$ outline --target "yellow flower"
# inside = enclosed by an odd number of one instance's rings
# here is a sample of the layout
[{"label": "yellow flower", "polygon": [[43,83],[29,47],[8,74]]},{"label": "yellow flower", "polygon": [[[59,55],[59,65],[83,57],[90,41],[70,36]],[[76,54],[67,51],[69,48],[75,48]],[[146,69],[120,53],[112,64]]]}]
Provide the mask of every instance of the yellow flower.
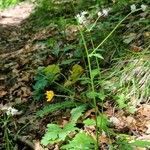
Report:
[{"label": "yellow flower", "polygon": [[49,102],[53,99],[54,95],[54,93],[51,89],[50,91],[46,91],[46,97],[48,102]]}]

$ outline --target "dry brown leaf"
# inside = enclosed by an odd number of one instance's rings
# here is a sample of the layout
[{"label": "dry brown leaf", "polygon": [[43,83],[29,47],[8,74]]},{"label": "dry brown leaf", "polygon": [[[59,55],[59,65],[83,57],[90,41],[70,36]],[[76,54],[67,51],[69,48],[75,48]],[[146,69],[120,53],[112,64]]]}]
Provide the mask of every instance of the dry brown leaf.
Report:
[{"label": "dry brown leaf", "polygon": [[48,150],[48,148],[44,148],[41,146],[39,141],[36,141],[34,145],[35,145],[35,146],[34,150]]},{"label": "dry brown leaf", "polygon": [[94,108],[89,110],[85,113],[84,118],[90,117],[88,116],[91,116],[91,113],[95,113],[95,109]]},{"label": "dry brown leaf", "polygon": [[141,47],[137,46],[132,44],[130,47],[131,50],[135,52],[139,52],[143,50]]},{"label": "dry brown leaf", "polygon": [[0,90],[0,98],[1,98],[7,94],[8,92],[4,90]]},{"label": "dry brown leaf", "polygon": [[112,143],[110,138],[107,137],[104,131],[99,137],[99,140],[101,144],[108,144]]},{"label": "dry brown leaf", "polygon": [[150,105],[146,104],[144,104],[138,109],[137,113],[142,116],[144,116],[150,119]]}]

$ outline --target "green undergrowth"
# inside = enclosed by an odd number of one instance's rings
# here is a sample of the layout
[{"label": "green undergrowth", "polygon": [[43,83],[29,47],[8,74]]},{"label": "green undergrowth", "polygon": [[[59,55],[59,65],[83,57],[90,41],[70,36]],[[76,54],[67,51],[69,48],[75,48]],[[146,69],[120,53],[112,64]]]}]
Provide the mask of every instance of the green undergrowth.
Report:
[{"label": "green undergrowth", "polygon": [[[33,87],[34,90],[33,95],[35,102],[44,104],[43,108],[37,111],[37,116],[43,118],[57,111],[69,109],[71,110],[69,119],[66,124],[58,124],[51,122],[47,125],[46,133],[44,135],[41,142],[44,146],[57,144],[62,149],[70,150],[77,149],[97,149],[102,146],[99,140],[99,136],[104,134],[112,141],[105,144],[111,149],[122,149],[133,150],[136,146],[143,147],[143,143],[147,148],[150,142],[133,140],[133,142],[129,142],[130,137],[129,138],[113,131],[110,124],[109,119],[103,112],[103,106],[105,102],[114,104],[118,110],[122,109],[130,113],[134,113],[136,111],[136,107],[141,103],[149,101],[149,69],[150,65],[149,60],[149,42],[146,36],[148,31],[148,23],[149,9],[144,10],[141,6],[143,4],[148,5],[149,1],[132,0],[132,1],[125,0],[114,2],[108,2],[104,0],[90,1],[81,0],[73,1],[69,0],[65,1],[56,1],[39,0],[37,8],[30,18],[34,26],[33,31],[50,28],[54,34],[45,40],[35,41],[44,45],[52,57],[56,58],[56,61],[46,66],[39,67],[36,74]],[[94,109],[94,117],[84,118],[84,113],[90,109]],[[89,134],[86,129],[92,126],[94,129],[93,134]],[[82,15],[82,13],[85,13],[84,18],[76,18]],[[137,32],[138,28],[142,30],[142,32]],[[106,8],[107,14],[102,11]],[[102,16],[98,16],[98,13],[103,13]],[[83,125],[79,128],[79,123]],[[133,5],[132,10],[129,6]],[[83,19],[81,24],[80,19]]]},{"label": "green undergrowth", "polygon": [[13,6],[19,3],[21,1],[19,0],[1,0],[0,3],[0,10],[3,9],[5,9],[11,6]]}]

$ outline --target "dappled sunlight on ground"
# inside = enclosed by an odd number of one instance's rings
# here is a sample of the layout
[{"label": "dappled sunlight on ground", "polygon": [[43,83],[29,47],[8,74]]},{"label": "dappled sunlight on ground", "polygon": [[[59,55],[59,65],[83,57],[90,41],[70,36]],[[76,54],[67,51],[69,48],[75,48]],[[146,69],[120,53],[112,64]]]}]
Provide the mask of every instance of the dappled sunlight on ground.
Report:
[{"label": "dappled sunlight on ground", "polygon": [[33,4],[28,2],[23,2],[18,5],[13,7],[10,7],[10,8],[0,12],[0,24],[3,25],[9,25],[7,26],[12,25],[17,25],[21,24],[22,21],[29,17],[32,12],[33,12],[34,8]]}]

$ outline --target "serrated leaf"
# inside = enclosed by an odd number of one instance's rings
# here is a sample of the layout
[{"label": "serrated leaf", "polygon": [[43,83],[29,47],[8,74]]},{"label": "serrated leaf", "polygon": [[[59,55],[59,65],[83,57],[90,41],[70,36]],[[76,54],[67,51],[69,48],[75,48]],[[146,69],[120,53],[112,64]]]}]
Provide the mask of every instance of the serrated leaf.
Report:
[{"label": "serrated leaf", "polygon": [[87,92],[86,95],[88,98],[92,99],[97,98],[101,100],[104,100],[105,99],[105,95],[103,91],[102,91],[98,93],[99,92],[89,91],[91,92]]},{"label": "serrated leaf", "polygon": [[76,135],[71,142],[70,140],[69,143],[69,144],[62,146],[61,149],[70,150],[90,150],[95,148],[96,141],[89,135],[84,132],[81,132],[77,134]]},{"label": "serrated leaf", "polygon": [[124,94],[122,93],[123,94],[118,94],[116,98],[116,102],[117,102],[120,109],[124,108],[128,105],[124,102],[126,102],[126,98]]},{"label": "serrated leaf", "polygon": [[38,117],[42,117],[49,114],[50,113],[55,112],[55,111],[64,109],[68,108],[72,108],[80,104],[80,103],[75,102],[69,100],[59,103],[57,103],[45,106],[45,107],[38,111],[37,112],[36,114]]},{"label": "serrated leaf", "polygon": [[83,113],[86,109],[87,105],[82,105],[77,107],[73,109],[72,108],[71,115],[71,122],[76,122],[79,118],[80,117],[81,117]]},{"label": "serrated leaf", "polygon": [[55,124],[48,124],[47,127],[46,132],[42,138],[41,143],[42,144],[45,146],[49,144],[53,144],[58,142],[63,141],[66,139],[67,135],[73,131],[77,130],[77,127],[76,129],[75,124],[71,123],[69,123],[65,125],[64,128],[62,128]]},{"label": "serrated leaf", "polygon": [[95,126],[96,125],[95,120],[89,118],[83,121],[83,123],[87,126]]},{"label": "serrated leaf", "polygon": [[50,142],[51,144],[55,142],[56,139],[57,141],[58,135],[62,130],[58,125],[54,124],[49,124],[48,123],[47,128],[45,135],[42,137],[41,144],[43,144],[45,146],[49,144]]},{"label": "serrated leaf", "polygon": [[91,71],[91,74],[92,78],[97,77],[95,76],[99,75],[100,71],[99,69],[95,69]]},{"label": "serrated leaf", "polygon": [[107,131],[108,129],[109,122],[107,116],[103,114],[102,114],[97,117],[98,127],[104,131]]},{"label": "serrated leaf", "polygon": [[97,97],[97,92],[91,91],[90,91],[86,93],[86,95],[89,99],[93,99]]},{"label": "serrated leaf", "polygon": [[81,68],[83,67],[77,64],[76,64],[72,67],[71,74],[72,75],[70,75],[68,80],[64,83],[64,86],[69,86],[75,83],[79,78],[82,74],[84,70],[85,69]]},{"label": "serrated leaf", "polygon": [[[103,115],[99,115],[97,118],[97,123],[99,124],[97,124],[99,128],[103,130],[103,131],[107,131],[109,123],[108,119],[105,115],[101,114]],[[84,124],[88,126],[92,126],[90,125],[94,126],[92,125],[96,126],[96,121],[93,119],[89,119],[89,118],[85,120],[84,119]]]},{"label": "serrated leaf", "polygon": [[55,75],[60,73],[60,69],[58,65],[52,64],[54,65],[50,65],[44,68],[43,71],[45,74],[45,75],[54,74]]}]

